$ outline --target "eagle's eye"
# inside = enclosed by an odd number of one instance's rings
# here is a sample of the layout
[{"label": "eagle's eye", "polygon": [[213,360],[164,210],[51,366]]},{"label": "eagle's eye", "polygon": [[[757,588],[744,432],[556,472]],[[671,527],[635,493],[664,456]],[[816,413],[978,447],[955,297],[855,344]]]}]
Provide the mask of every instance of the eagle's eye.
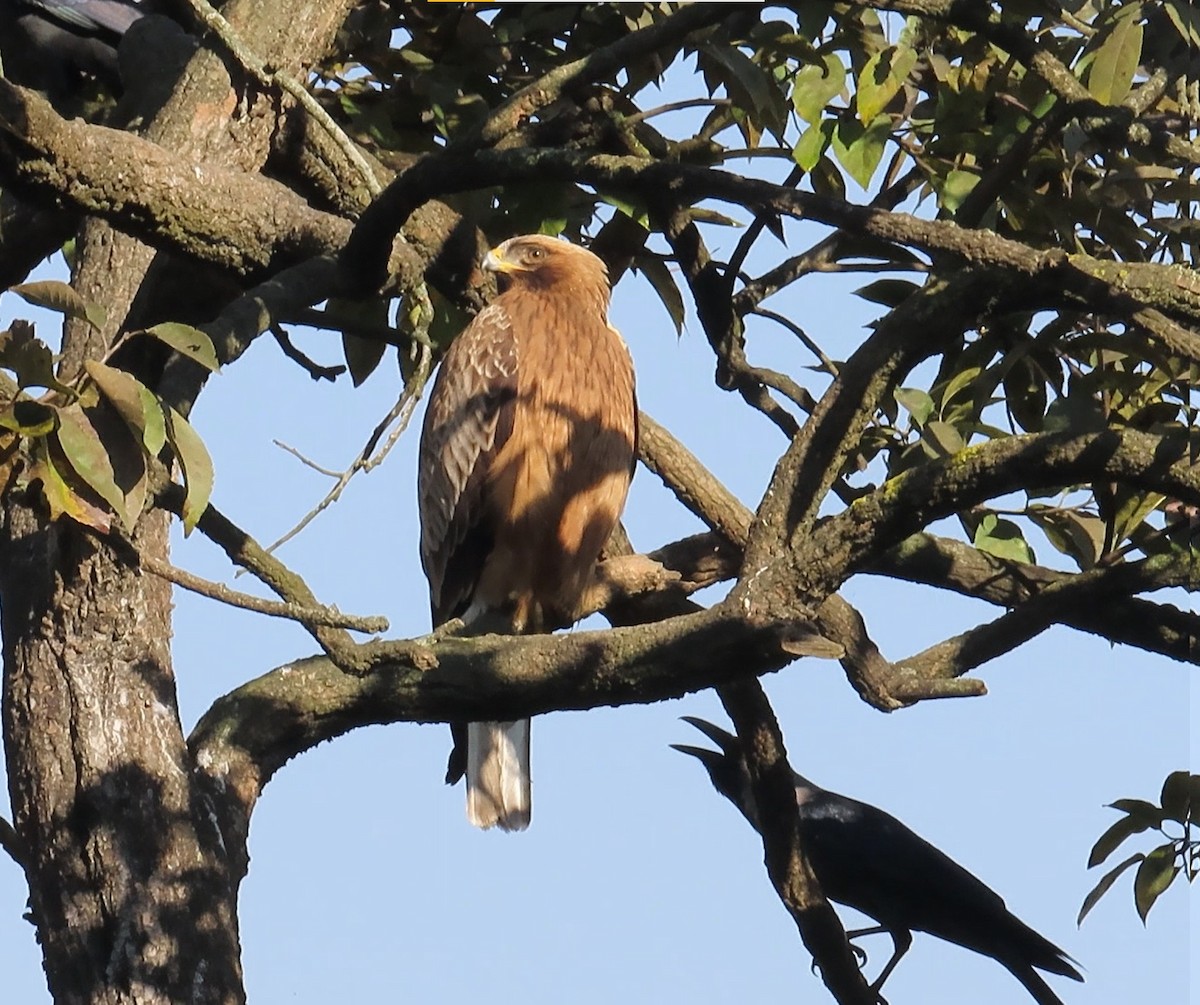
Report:
[{"label": "eagle's eye", "polygon": [[528,250],[528,257],[532,260],[538,260],[542,258],[545,253],[543,249],[535,247]]}]

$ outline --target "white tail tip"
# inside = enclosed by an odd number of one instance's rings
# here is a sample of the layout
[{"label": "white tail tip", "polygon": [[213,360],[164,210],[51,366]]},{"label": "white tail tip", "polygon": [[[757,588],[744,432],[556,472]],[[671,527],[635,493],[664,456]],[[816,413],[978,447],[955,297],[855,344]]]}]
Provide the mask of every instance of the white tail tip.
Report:
[{"label": "white tail tip", "polygon": [[469,723],[468,730],[466,779],[468,820],[475,826],[486,830],[494,826],[506,831],[519,831],[528,828],[531,816],[530,721]]}]

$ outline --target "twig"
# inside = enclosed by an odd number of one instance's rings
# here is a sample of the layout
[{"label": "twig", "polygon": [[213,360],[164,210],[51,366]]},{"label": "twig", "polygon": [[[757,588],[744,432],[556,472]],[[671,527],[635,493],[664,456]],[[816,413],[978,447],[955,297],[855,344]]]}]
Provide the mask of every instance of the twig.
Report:
[{"label": "twig", "polygon": [[[418,362],[396,403],[375,428],[357,457],[347,469],[339,474],[318,467],[292,448],[279,444],[311,467],[332,477],[337,477],[337,481],[324,498],[291,529],[268,547],[265,551],[272,553],[303,530],[322,512],[338,500],[353,477],[360,472],[368,472],[383,462],[407,427],[427,381],[432,363],[432,353],[427,344],[418,342]],[[381,437],[396,422],[379,454],[373,455]]]},{"label": "twig", "polygon": [[719,5],[691,4],[664,18],[637,30],[581,58],[551,70],[504,101],[464,141],[464,147],[489,146],[506,136],[518,125],[561,97],[568,88],[590,82],[629,65],[629,61],[645,53],[657,51],[680,40],[693,31],[729,16],[728,12]]},{"label": "twig", "polygon": [[727,108],[732,107],[732,102],[726,98],[696,98],[667,103],[653,108],[635,113],[624,117],[622,121],[626,123],[635,123],[644,121],[662,114],[699,107]]},{"label": "twig", "polygon": [[[741,237],[728,261],[726,273],[727,290],[729,295],[733,295],[735,278],[740,271],[752,247],[771,218],[778,220],[778,215],[770,211],[760,210]],[[793,188],[806,173],[796,165],[781,184]]]},{"label": "twig", "polygon": [[776,312],[760,306],[752,308],[751,313],[773,321],[784,327],[799,339],[819,360],[823,370],[831,376],[836,377],[838,373],[838,364],[825,354],[818,344],[807,335],[803,328],[785,316]]},{"label": "twig", "polygon": [[281,449],[295,457],[304,465],[328,477],[336,478],[340,477],[342,473],[321,466],[303,454],[296,448],[275,438],[272,442]]},{"label": "twig", "polygon": [[270,329],[277,343],[286,357],[297,363],[306,370],[314,381],[324,380],[335,381],[336,377],[347,371],[346,365],[324,366],[318,364],[296,347],[282,327],[276,324],[272,324]]},{"label": "twig", "polygon": [[387,631],[388,620],[381,616],[360,616],[345,614],[333,608],[321,606],[316,607],[269,600],[233,590],[219,583],[204,579],[159,559],[138,552],[138,562],[141,568],[180,587],[228,605],[271,616],[297,621],[305,625],[348,629],[375,634]]},{"label": "twig", "polygon": [[[325,609],[302,577],[265,550],[253,537],[230,520],[210,503],[197,521],[196,529],[222,549],[233,564],[255,576],[287,603],[303,608]],[[313,623],[305,623],[310,633],[334,663],[345,672],[355,672],[360,664],[357,645],[344,629]],[[165,510],[181,517],[185,495],[182,487],[173,482],[165,465],[155,459],[148,467],[151,486],[158,503]]]}]

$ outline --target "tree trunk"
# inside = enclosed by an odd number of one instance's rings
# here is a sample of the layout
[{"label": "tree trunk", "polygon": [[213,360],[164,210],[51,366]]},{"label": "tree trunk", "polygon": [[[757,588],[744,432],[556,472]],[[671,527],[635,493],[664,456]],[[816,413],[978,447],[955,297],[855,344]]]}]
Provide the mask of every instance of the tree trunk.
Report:
[{"label": "tree trunk", "polygon": [[[50,989],[56,1003],[233,1003],[243,1001],[235,906],[236,886],[212,808],[195,782],[179,718],[170,655],[170,585],[121,562],[95,538],[65,520],[54,524],[12,492],[0,526],[0,595],[3,599],[4,666],[3,724],[14,824],[25,846],[32,907]],[[150,513],[140,523],[135,543],[146,553],[166,556],[168,521],[162,513]]]}]

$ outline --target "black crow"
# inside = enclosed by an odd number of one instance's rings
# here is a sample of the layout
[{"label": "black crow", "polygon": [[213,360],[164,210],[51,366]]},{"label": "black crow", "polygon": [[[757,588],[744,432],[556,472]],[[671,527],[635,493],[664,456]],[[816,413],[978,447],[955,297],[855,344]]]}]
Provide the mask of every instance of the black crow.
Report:
[{"label": "black crow", "polygon": [[[1064,1005],[1036,971],[1042,970],[1083,981],[1071,958],[1012,914],[1000,896],[964,868],[882,809],[821,788],[794,771],[802,843],[825,896],[877,920],[878,927],[848,933],[851,938],[886,931],[892,938],[895,952],[871,987],[876,994],[911,944],[913,931],[923,931],[997,960],[1017,978],[1039,1005]],[[731,800],[757,829],[757,811],[750,792],[749,776],[738,738],[702,719],[683,717],[722,748],[718,751],[684,745],[671,746],[702,761],[717,791]]]}]

